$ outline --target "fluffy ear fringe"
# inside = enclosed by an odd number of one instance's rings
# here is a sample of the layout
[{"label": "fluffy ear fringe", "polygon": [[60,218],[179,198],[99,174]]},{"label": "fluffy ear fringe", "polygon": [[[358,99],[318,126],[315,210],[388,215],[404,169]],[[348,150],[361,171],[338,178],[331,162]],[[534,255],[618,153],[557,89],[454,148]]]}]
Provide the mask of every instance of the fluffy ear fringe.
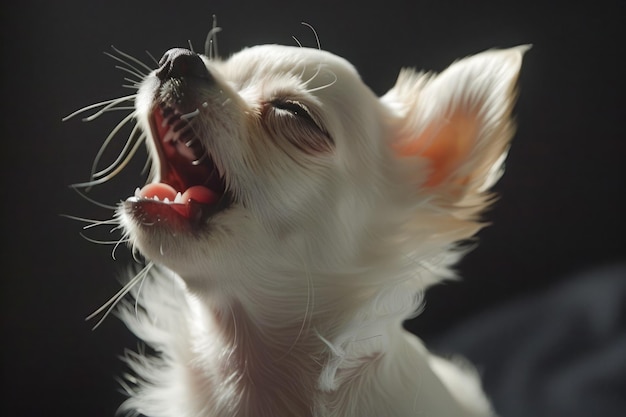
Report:
[{"label": "fluffy ear fringe", "polygon": [[439,75],[417,73],[412,70],[402,70],[396,84],[381,100],[398,116],[396,134],[391,145],[399,159],[414,157],[425,159],[429,162],[429,173],[420,173],[419,187],[438,197],[442,205],[468,209],[461,217],[471,217],[488,203],[489,196],[485,193],[502,175],[502,167],[514,129],[511,114],[516,95],[516,84],[523,54],[530,47],[521,46],[504,50],[491,50],[457,61]]}]

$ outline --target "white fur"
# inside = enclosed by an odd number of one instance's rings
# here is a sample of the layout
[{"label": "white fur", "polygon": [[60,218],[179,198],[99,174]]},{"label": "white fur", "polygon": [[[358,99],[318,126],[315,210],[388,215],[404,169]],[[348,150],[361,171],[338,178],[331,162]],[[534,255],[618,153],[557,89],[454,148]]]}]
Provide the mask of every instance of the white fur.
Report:
[{"label": "white fur", "polygon": [[[201,112],[194,120],[194,130],[223,175],[235,202],[207,220],[207,226],[192,231],[165,224],[145,224],[121,208],[118,215],[134,247],[156,264],[136,295],[141,307],[138,314],[130,303],[120,314],[132,331],[156,351],[155,355],[130,353],[126,356],[133,374],[127,388],[131,395],[121,408],[151,417],[345,417],[494,416],[472,369],[431,355],[416,337],[402,329],[401,322],[419,310],[422,293],[429,286],[454,275],[450,268],[465,251],[458,243],[472,237],[482,226],[477,216],[489,203],[488,189],[498,178],[513,130],[510,115],[523,48],[489,51],[457,62],[439,75],[402,71],[396,85],[382,99],[375,96],[361,81],[355,69],[347,61],[321,50],[268,45],[246,49],[224,61],[201,58],[215,80],[213,85],[200,84],[184,97]],[[153,72],[144,79],[136,101],[136,117],[146,133],[158,81]],[[332,145],[305,122],[268,104],[278,97],[300,102],[332,139]],[[148,143],[153,159],[154,183],[161,180],[154,144]],[[309,142],[327,147],[321,150],[306,149]],[[442,143],[442,152],[428,151],[436,143]],[[294,146],[299,134],[305,145]]]}]

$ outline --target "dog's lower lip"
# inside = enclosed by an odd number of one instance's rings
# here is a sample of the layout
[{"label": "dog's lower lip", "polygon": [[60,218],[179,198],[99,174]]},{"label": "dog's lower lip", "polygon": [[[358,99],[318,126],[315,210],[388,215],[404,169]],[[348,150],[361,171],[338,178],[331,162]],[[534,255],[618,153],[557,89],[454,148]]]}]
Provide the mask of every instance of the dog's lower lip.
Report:
[{"label": "dog's lower lip", "polygon": [[190,228],[196,228],[207,218],[212,215],[217,208],[191,200],[183,204],[159,201],[153,199],[136,197],[130,197],[124,202],[123,206],[127,213],[139,222],[145,226],[151,226],[160,225],[165,226],[169,229],[182,230]]},{"label": "dog's lower lip", "polygon": [[219,195],[204,186],[192,186],[183,193],[178,192],[172,187],[163,183],[151,183],[141,189],[137,189],[134,196],[130,197],[124,202],[123,206],[127,213],[144,226],[154,226],[158,224],[173,230],[194,230],[198,228],[212,216],[227,209],[233,203],[229,192]]}]

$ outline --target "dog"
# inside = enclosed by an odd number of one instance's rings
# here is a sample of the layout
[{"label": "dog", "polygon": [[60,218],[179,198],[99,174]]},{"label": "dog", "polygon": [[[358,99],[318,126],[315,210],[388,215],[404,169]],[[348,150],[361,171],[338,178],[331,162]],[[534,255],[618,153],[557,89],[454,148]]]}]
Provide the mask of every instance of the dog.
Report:
[{"label": "dog", "polygon": [[152,350],[126,354],[130,372],[123,384],[129,396],[120,409],[130,414],[152,417],[451,417],[496,415],[471,365],[431,354],[417,337],[402,329],[402,322],[418,312],[425,289],[454,275],[453,266],[468,249],[467,243],[484,225],[479,216],[494,198],[489,189],[499,179],[514,130],[512,112],[524,47],[487,51],[459,60],[439,74],[402,69],[395,85],[380,98],[365,85],[350,62],[318,48],[264,45],[247,48],[225,60],[179,47],[165,52],[156,69],[145,69],[133,58],[120,52],[129,72],[141,77],[136,94],[101,104],[106,111],[134,99],[134,112],[125,120],[136,119],[136,144],[146,143],[151,163],[149,182],[118,206],[116,217],[130,246],[150,262],[121,292],[133,292],[136,302],[123,301],[117,314]]}]

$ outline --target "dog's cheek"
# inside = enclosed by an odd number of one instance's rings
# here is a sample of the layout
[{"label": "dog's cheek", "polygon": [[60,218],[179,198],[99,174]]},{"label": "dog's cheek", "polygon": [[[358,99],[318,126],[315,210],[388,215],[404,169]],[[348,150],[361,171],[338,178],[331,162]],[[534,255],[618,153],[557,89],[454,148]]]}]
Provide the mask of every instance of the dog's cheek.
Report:
[{"label": "dog's cheek", "polygon": [[312,156],[320,156],[331,153],[335,146],[328,136],[307,126],[303,125],[304,126],[298,126],[287,131],[285,137],[289,144],[302,153]]},{"label": "dog's cheek", "polygon": [[320,162],[317,166],[312,165],[311,158],[301,156],[298,161],[277,152],[265,162],[263,171],[254,179],[255,183],[246,190],[243,205],[249,209],[251,215],[260,226],[274,236],[303,232],[315,232],[319,231],[323,222],[333,215],[334,211],[328,206],[334,203],[331,178],[332,166]]}]

